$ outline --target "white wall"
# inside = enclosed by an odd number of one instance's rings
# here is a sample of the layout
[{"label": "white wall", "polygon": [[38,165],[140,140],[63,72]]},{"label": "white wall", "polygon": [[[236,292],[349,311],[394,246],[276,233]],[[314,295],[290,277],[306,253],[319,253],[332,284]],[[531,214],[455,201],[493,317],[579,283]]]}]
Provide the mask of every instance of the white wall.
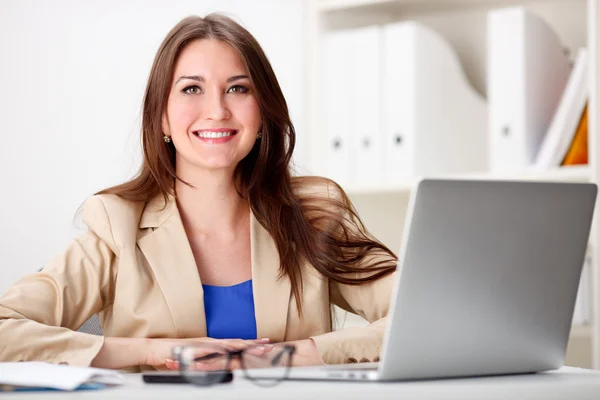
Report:
[{"label": "white wall", "polygon": [[101,189],[121,182],[132,176],[138,168],[140,157],[139,134],[141,102],[146,81],[154,55],[165,35],[180,19],[191,14],[202,15],[214,11],[224,11],[235,17],[257,37],[271,61],[287,99],[298,134],[297,163],[302,165],[308,147],[304,141],[303,72],[303,0],[127,0],[36,0],[1,0],[0,5],[0,130],[2,141],[0,148],[0,179],[2,190],[0,200],[0,293],[19,277],[42,267],[51,257],[63,250],[72,238],[81,233],[83,226],[73,220],[77,209],[88,196]]}]

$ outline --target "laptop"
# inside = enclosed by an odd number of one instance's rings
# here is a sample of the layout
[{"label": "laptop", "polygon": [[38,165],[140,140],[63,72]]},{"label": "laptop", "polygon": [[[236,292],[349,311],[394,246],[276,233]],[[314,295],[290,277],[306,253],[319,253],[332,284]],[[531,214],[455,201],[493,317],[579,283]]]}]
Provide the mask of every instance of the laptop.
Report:
[{"label": "laptop", "polygon": [[[546,182],[426,179],[417,182],[410,198],[397,268],[397,280],[393,290],[385,335],[379,363],[290,368],[289,379],[387,381],[531,373],[559,368],[563,365],[580,277],[587,246],[597,190],[596,184]],[[253,370],[253,376],[281,376],[273,369]]]}]

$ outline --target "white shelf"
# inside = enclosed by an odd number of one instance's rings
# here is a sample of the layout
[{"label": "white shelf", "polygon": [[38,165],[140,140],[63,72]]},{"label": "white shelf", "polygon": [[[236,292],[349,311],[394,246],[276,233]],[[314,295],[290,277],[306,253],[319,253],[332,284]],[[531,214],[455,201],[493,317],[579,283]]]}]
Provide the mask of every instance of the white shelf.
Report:
[{"label": "white shelf", "polygon": [[[531,171],[508,173],[480,173],[440,176],[437,178],[464,179],[482,179],[505,180],[525,180],[532,181],[536,180],[543,181],[570,182],[587,182],[591,181],[591,168],[587,165],[581,166],[573,166],[563,167],[542,171]],[[414,184],[415,180],[408,180],[402,184],[386,185],[348,185],[343,188],[350,195],[366,195],[389,194],[398,194],[405,193],[411,190]]]},{"label": "white shelf", "polygon": [[571,329],[570,337],[572,338],[583,339],[591,339],[592,333],[592,329],[591,325],[573,325]]},{"label": "white shelf", "polygon": [[314,3],[315,8],[320,12],[345,11],[353,9],[370,8],[376,8],[378,7],[383,9],[400,8],[405,11],[410,10],[416,11],[421,10],[434,11],[437,9],[443,10],[461,8],[476,7],[496,5],[507,6],[514,4],[521,4],[536,1],[534,0],[435,0],[316,0]]},{"label": "white shelf", "polygon": [[460,178],[471,179],[485,179],[508,180],[528,180],[576,182],[587,182],[591,180],[591,168],[587,165],[583,165],[581,166],[573,166],[559,167],[542,171],[528,171],[509,173],[483,173],[467,174],[459,176]]}]

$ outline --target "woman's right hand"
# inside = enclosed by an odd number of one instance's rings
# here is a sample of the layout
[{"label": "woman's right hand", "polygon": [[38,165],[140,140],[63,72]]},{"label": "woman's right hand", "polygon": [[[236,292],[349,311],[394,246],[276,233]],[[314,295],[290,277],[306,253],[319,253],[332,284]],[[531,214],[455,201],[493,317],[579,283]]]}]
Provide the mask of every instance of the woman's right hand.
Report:
[{"label": "woman's right hand", "polygon": [[167,338],[163,339],[144,339],[144,343],[140,360],[140,365],[147,365],[159,369],[178,369],[177,364],[172,355],[172,350],[175,346],[198,345],[208,345],[206,350],[210,352],[210,345],[217,346],[229,350],[242,350],[250,346],[264,345],[267,352],[270,348],[269,343],[269,339],[245,340],[239,339],[224,339],[202,338],[174,339]]},{"label": "woman's right hand", "polygon": [[99,352],[91,362],[92,367],[115,369],[127,368],[133,366],[148,365],[160,369],[177,369],[176,363],[172,358],[172,347],[198,344],[214,345],[231,350],[241,350],[251,346],[264,345],[266,351],[270,350],[269,339],[250,340],[232,339],[193,338],[185,339],[177,339],[131,338],[105,337],[103,345]]}]

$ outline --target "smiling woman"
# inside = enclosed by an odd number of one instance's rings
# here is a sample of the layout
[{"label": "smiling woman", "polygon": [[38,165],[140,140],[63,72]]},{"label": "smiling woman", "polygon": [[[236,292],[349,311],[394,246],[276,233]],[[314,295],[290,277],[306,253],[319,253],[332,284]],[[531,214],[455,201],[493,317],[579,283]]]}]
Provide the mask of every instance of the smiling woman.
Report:
[{"label": "smiling woman", "polygon": [[218,40],[201,40],[191,43],[183,49],[176,64],[174,73],[175,81],[171,88],[166,113],[163,117],[163,131],[166,137],[172,140],[177,150],[176,157],[177,175],[188,182],[197,178],[200,171],[224,170],[226,174],[233,175],[233,171],[237,165],[250,151],[254,145],[260,131],[261,117],[260,107],[244,62],[230,45]]},{"label": "smiling woman", "polygon": [[[205,344],[237,351],[259,343],[252,351],[271,351],[272,342],[294,347],[293,366],[378,359],[397,257],[366,231],[348,198],[338,184],[321,177],[291,177],[290,162],[295,143],[295,132],[282,91],[264,52],[251,34],[236,22],[217,13],[204,17],[187,17],[170,31],[156,54],[145,93],[142,124],[143,164],[136,178],[93,195],[84,206],[83,217],[89,229],[40,272],[24,277],[0,298],[0,361],[37,360],[113,368],[175,368],[170,353],[174,346]],[[331,332],[331,304],[354,312],[371,322],[370,326]],[[105,338],[75,332],[93,313],[99,313]]]}]

